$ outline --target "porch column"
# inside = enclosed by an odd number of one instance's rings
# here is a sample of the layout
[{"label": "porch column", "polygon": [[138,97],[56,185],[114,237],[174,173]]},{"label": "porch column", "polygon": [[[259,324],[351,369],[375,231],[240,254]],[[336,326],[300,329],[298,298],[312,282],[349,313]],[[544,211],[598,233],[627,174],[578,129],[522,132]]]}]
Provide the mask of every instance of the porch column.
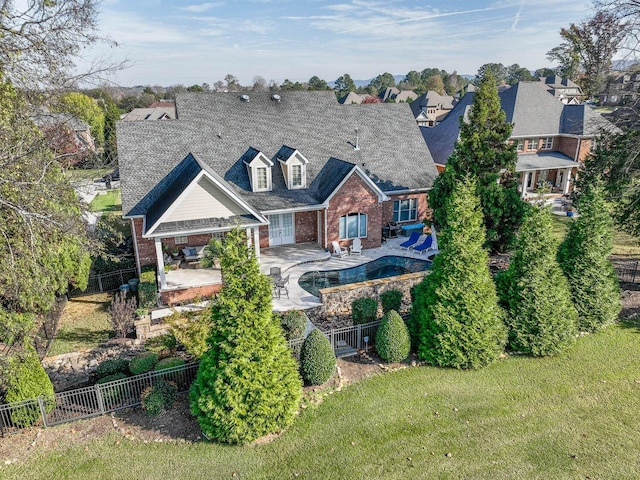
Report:
[{"label": "porch column", "polygon": [[521,198],[525,200],[527,188],[527,180],[529,173],[530,172],[525,171],[523,172],[522,173],[521,194]]},{"label": "porch column", "polygon": [[258,260],[260,257],[260,248],[259,231],[259,227],[254,227],[253,230],[253,236],[255,255]]},{"label": "porch column", "polygon": [[162,244],[160,238],[157,237],[154,239],[156,252],[158,271],[160,278],[160,289],[166,288],[166,282],[164,266],[164,259],[162,249]]},{"label": "porch column", "polygon": [[567,194],[569,193],[569,189],[571,173],[572,168],[567,168],[565,171],[565,175],[564,175],[562,188],[563,192],[563,194]]}]

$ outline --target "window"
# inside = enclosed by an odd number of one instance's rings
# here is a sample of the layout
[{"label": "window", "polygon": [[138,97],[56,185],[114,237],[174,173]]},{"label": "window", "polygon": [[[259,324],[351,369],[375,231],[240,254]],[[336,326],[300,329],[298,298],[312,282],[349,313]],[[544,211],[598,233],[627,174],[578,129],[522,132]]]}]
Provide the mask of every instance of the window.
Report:
[{"label": "window", "polygon": [[360,213],[350,213],[350,214],[340,217],[339,233],[340,239],[344,239],[363,238],[367,236],[367,215]]},{"label": "window", "polygon": [[531,138],[533,139],[528,139],[527,144],[527,150],[538,150],[539,139],[537,138]]},{"label": "window", "polygon": [[547,137],[543,139],[542,148],[548,150],[552,148],[553,144],[553,137]]},{"label": "window", "polygon": [[292,165],[291,168],[292,182],[292,186],[294,187],[298,187],[302,186],[302,165]]},{"label": "window", "polygon": [[260,190],[264,190],[268,189],[268,185],[267,168],[265,167],[259,167],[256,169],[257,181],[257,189]]},{"label": "window", "polygon": [[394,200],[393,219],[394,222],[398,222],[413,221],[417,219],[417,199],[411,198],[412,199],[400,200]]},{"label": "window", "polygon": [[520,152],[524,151],[524,139],[518,139],[517,142],[517,151]]},{"label": "window", "polygon": [[591,139],[590,148],[590,152],[593,153],[595,152],[597,147],[596,143],[596,139]]},{"label": "window", "polygon": [[187,244],[188,242],[188,236],[176,236],[178,237],[174,237],[174,242],[176,245],[181,244]]}]

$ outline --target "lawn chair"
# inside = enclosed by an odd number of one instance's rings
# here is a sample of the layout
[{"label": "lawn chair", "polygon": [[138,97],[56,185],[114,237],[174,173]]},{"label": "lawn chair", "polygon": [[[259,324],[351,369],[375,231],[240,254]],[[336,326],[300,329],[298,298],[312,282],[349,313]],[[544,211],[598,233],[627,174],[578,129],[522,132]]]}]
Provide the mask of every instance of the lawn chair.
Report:
[{"label": "lawn chair", "polygon": [[337,241],[333,241],[332,243],[333,253],[334,255],[338,255],[340,257],[344,257],[348,255],[348,251],[345,249],[343,249]]},{"label": "lawn chair", "polygon": [[355,238],[352,243],[351,247],[350,248],[350,254],[357,254],[361,255],[362,253],[362,244],[360,238]]},{"label": "lawn chair", "polygon": [[413,246],[413,251],[421,254],[431,249],[432,245],[433,239],[431,235],[428,235],[425,239],[421,244],[414,247]]},{"label": "lawn chair", "polygon": [[274,288],[274,296],[279,299],[281,298],[282,290],[286,294],[287,298],[289,298],[288,291],[289,275],[285,276],[287,277],[282,277],[277,280],[276,280]]},{"label": "lawn chair", "polygon": [[400,248],[403,249],[403,248],[408,250],[413,247],[417,243],[421,236],[421,232],[412,232],[409,238],[404,242],[400,244]]}]

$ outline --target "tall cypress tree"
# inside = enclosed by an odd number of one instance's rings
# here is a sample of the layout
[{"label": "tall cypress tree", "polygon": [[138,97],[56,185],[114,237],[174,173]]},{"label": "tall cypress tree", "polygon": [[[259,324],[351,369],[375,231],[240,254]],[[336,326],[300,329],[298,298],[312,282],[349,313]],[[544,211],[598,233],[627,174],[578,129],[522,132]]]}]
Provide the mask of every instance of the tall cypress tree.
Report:
[{"label": "tall cypress tree", "polygon": [[434,212],[434,221],[442,228],[446,228],[447,224],[445,205],[454,188],[454,181],[464,179],[468,174],[477,179],[477,193],[480,197],[488,246],[493,252],[504,251],[513,243],[517,230],[522,222],[526,206],[518,194],[515,170],[517,160],[516,145],[507,142],[512,132],[512,125],[506,121],[506,115],[501,106],[494,78],[489,70],[482,79],[476,92],[467,119],[461,117],[459,139],[443,173],[437,178],[429,195],[429,203]]},{"label": "tall cypress tree", "polygon": [[418,356],[431,364],[465,369],[482,367],[496,360],[502,352],[506,337],[502,310],[499,306],[495,287],[488,268],[488,254],[484,247],[485,235],[478,197],[474,194],[476,187],[475,182],[468,179],[463,183],[457,181],[446,208],[448,229],[442,231],[440,238],[441,253],[435,257],[430,274],[414,290],[413,318],[412,323],[417,326],[419,343]]},{"label": "tall cypress tree", "polygon": [[564,241],[561,245],[558,256],[562,268],[569,281],[572,297],[578,313],[578,327],[580,331],[593,332],[616,320],[621,310],[620,291],[615,271],[608,257],[613,249],[612,219],[599,187],[593,186],[582,191],[578,205],[580,216],[572,221]]},{"label": "tall cypress tree", "polygon": [[296,361],[292,357],[280,327],[272,317],[271,306],[271,289],[268,278],[261,274],[257,260],[247,245],[242,231],[235,230],[218,246],[223,277],[223,288],[213,302],[211,333],[208,340],[209,349],[202,357],[197,376],[190,392],[191,408],[205,434],[210,438],[223,442],[244,444],[262,436],[282,429],[292,423],[301,398],[302,386]]},{"label": "tall cypress tree", "polygon": [[528,213],[521,228],[517,247],[508,270],[499,277],[498,288],[501,300],[507,311],[507,324],[509,328],[509,345],[513,350],[537,356],[546,356],[560,353],[576,341],[576,311],[571,300],[569,285],[557,261],[557,242],[553,240],[551,212],[544,208],[531,208]]}]

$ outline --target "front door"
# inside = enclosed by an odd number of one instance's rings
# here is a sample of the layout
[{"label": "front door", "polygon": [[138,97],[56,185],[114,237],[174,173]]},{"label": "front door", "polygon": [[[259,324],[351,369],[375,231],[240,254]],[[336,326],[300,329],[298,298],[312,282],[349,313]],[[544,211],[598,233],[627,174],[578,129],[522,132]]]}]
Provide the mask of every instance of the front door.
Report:
[{"label": "front door", "polygon": [[282,214],[269,215],[269,219],[270,223],[269,228],[269,246],[275,246],[295,243],[295,239],[293,215],[292,213],[288,213]]}]

